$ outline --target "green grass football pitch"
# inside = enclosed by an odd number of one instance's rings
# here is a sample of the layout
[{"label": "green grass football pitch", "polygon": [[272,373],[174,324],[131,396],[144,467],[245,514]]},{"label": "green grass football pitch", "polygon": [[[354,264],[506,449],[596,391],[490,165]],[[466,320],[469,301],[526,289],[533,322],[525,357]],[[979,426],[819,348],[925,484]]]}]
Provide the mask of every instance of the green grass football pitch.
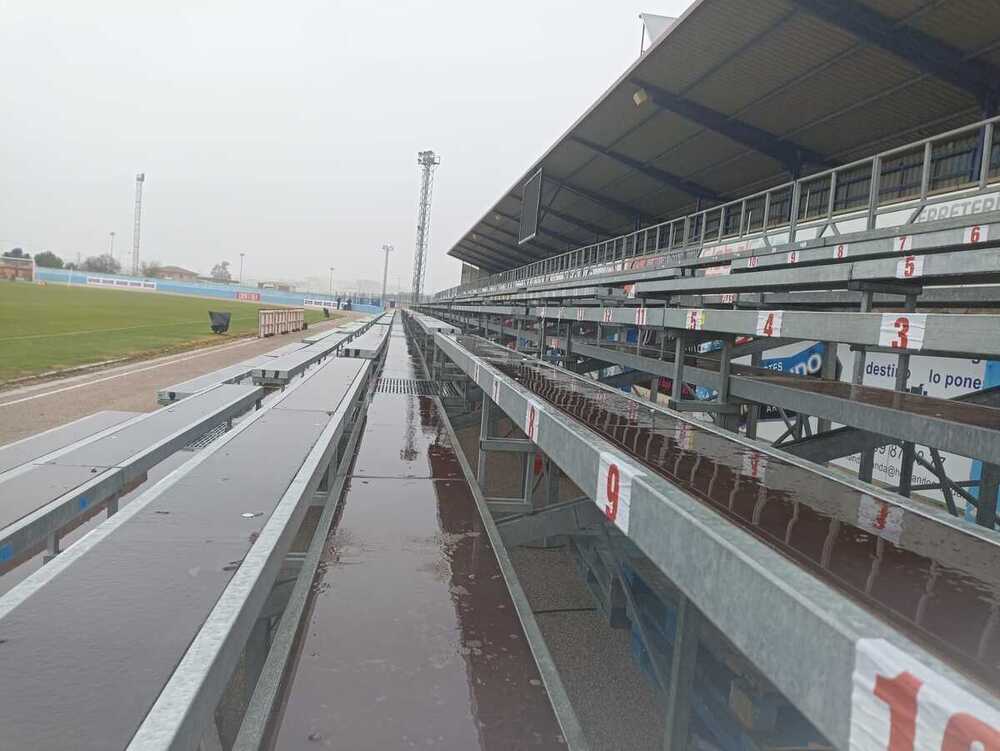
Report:
[{"label": "green grass football pitch", "polygon": [[[257,310],[265,305],[217,299],[177,296],[165,294],[55,285],[38,285],[20,282],[0,282],[0,383],[44,372],[124,358],[140,358],[229,341],[257,331]],[[211,334],[208,310],[232,313],[230,332],[224,335]],[[306,320],[311,323],[322,318],[322,311],[306,309]]]}]

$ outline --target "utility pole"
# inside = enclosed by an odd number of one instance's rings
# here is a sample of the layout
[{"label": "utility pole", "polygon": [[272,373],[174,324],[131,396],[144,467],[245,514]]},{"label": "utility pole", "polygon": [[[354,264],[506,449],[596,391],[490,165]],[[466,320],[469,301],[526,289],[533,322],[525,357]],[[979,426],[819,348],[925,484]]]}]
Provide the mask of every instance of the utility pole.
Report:
[{"label": "utility pole", "polygon": [[333,274],[336,267],[329,267],[330,275],[329,294],[332,301],[333,298]]},{"label": "utility pole", "polygon": [[422,173],[418,209],[418,215],[412,286],[412,300],[414,304],[419,303],[423,290],[423,285],[426,273],[430,226],[430,214],[433,184],[433,174],[435,169],[440,163],[440,157],[431,150],[426,150],[418,153],[417,163],[422,168]]},{"label": "utility pole", "polygon": [[239,253],[241,262],[240,266],[240,270],[239,283],[241,287],[244,282],[244,259],[245,255],[244,251]]},{"label": "utility pole", "polygon": [[387,308],[386,307],[387,281],[387,276],[389,260],[389,253],[393,251],[394,249],[392,245],[387,243],[381,247],[385,254],[382,289],[382,295],[381,293],[383,309]]},{"label": "utility pole", "polygon": [[145,176],[143,172],[136,175],[136,187],[134,215],[133,253],[132,264],[132,275],[137,276],[140,270],[140,262],[139,258],[140,248],[141,208],[142,193]]},{"label": "utility pole", "polygon": [[116,234],[113,230],[110,234],[110,250],[109,252],[112,259],[114,258],[114,248],[115,234]]}]

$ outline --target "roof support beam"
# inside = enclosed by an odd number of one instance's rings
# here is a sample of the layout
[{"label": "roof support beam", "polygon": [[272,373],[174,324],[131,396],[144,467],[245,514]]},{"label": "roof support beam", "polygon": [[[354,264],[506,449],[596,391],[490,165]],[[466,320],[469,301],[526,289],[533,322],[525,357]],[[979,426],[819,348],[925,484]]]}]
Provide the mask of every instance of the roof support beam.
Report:
[{"label": "roof support beam", "polygon": [[571,135],[569,139],[586,147],[593,151],[645,175],[665,185],[681,191],[695,197],[713,201],[720,201],[720,196],[710,189],[695,182],[652,166],[579,136]]},{"label": "roof support beam", "polygon": [[[481,221],[482,225],[502,234],[506,235],[514,239],[516,243],[518,238],[517,234],[509,231],[498,225],[485,221]],[[553,253],[559,252],[557,251],[559,250],[551,246],[540,243],[533,239],[531,243],[544,250]]]},{"label": "roof support beam", "polygon": [[[688,120],[727,137],[756,151],[771,157],[784,165],[789,172],[796,172],[803,162],[825,167],[835,165],[828,157],[784,139],[772,133],[741,121],[729,117],[719,112],[639,79],[631,79],[632,83],[639,87],[651,103],[660,109],[673,112]],[[641,105],[641,94],[636,92],[636,102]]]},{"label": "roof support beam", "polygon": [[[455,250],[463,255],[458,257],[463,261],[475,263],[480,268],[493,273],[501,267],[499,263],[491,259],[487,256],[473,249],[460,242]],[[470,261],[469,259],[475,259]]]},{"label": "roof support beam", "polygon": [[[558,211],[550,206],[543,208],[545,214],[550,214],[556,218],[568,224],[570,224],[582,230],[598,236],[611,234],[611,231],[606,228],[600,227],[566,213]],[[509,197],[520,202],[523,201],[521,197],[511,193]]]},{"label": "roof support beam", "polygon": [[643,221],[653,221],[652,216],[633,206],[595,192],[543,175],[543,179],[561,187],[594,203],[605,208],[619,213],[629,218],[630,221],[638,217]]},{"label": "roof support beam", "polygon": [[[578,247],[581,243],[577,240],[553,231],[544,229],[539,226],[537,232],[544,234],[556,240],[564,243],[573,248]],[[510,215],[497,211],[493,211],[494,215],[511,221],[519,225],[521,220],[514,215]]]},{"label": "roof support beam", "polygon": [[496,243],[502,247],[496,248],[492,247],[483,243],[482,240],[488,239],[479,235],[476,240],[467,238],[463,241],[468,245],[479,248],[483,251],[500,256],[506,255],[511,256],[520,263],[528,263],[539,259],[538,257],[530,254],[518,248],[504,244]]},{"label": "roof support beam", "polygon": [[798,7],[844,30],[909,62],[921,70],[970,93],[985,107],[995,99],[1000,86],[1000,70],[991,65],[976,61],[966,60],[963,51],[919,30],[902,25],[855,0],[794,0]]}]

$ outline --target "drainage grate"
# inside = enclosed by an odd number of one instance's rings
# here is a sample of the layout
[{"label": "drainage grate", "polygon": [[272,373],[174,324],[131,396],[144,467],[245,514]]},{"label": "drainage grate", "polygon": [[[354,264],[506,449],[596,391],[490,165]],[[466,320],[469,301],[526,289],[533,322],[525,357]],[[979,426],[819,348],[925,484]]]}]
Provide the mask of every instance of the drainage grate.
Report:
[{"label": "drainage grate", "polygon": [[399,378],[384,377],[379,379],[377,390],[378,393],[404,394],[426,396],[436,396],[443,394],[440,386],[436,381]]},{"label": "drainage grate", "polygon": [[203,434],[182,448],[183,450],[190,451],[197,451],[207,446],[227,432],[227,424],[223,422]]}]

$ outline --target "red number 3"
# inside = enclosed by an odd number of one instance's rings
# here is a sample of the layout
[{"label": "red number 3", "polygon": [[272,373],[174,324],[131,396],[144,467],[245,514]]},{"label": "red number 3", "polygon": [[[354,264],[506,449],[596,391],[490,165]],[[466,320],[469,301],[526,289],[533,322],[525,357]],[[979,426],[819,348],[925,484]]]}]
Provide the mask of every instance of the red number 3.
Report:
[{"label": "red number 3", "polygon": [[897,332],[897,337],[891,343],[891,348],[908,349],[908,333],[910,326],[910,322],[908,318],[904,317],[899,317],[893,322]]}]

